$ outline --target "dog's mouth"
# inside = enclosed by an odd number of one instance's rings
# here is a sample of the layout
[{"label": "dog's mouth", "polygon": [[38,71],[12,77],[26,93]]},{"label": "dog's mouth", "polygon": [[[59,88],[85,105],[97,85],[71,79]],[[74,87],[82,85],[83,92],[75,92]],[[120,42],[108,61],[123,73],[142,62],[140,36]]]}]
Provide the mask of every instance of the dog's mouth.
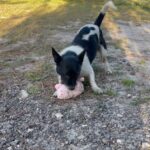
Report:
[{"label": "dog's mouth", "polygon": [[69,90],[74,90],[75,88],[75,86],[69,86],[69,88],[68,86]]}]

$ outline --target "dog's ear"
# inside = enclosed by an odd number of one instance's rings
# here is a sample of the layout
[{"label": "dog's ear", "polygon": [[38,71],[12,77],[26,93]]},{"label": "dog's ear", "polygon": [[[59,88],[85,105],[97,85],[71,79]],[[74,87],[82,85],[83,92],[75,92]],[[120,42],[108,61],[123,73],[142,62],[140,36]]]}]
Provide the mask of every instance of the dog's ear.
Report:
[{"label": "dog's ear", "polygon": [[78,56],[80,64],[82,64],[84,58],[85,52],[84,50],[83,52],[80,52],[82,53]]},{"label": "dog's ear", "polygon": [[61,62],[62,58],[56,51],[52,46],[52,53],[54,60],[56,63],[57,64],[59,64]]}]

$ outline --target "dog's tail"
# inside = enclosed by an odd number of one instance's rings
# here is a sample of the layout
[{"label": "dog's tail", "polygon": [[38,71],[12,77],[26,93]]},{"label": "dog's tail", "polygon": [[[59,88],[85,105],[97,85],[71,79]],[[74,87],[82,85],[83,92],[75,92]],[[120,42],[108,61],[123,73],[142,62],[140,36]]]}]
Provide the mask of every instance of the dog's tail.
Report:
[{"label": "dog's tail", "polygon": [[109,8],[116,9],[117,9],[112,0],[109,0],[103,7],[101,10],[100,14],[99,15],[95,21],[94,23],[95,25],[100,26],[103,20],[105,15]]}]

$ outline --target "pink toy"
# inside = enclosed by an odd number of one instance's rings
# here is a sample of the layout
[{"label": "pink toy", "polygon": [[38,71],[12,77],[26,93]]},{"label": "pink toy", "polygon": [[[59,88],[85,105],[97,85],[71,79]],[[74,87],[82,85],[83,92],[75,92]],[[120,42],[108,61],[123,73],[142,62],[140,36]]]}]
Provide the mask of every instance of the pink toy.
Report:
[{"label": "pink toy", "polygon": [[55,93],[55,97],[56,95],[58,99],[69,99],[75,97],[79,95],[84,91],[84,87],[82,81],[84,81],[84,78],[81,78],[80,81],[77,81],[77,84],[74,90],[72,90],[72,91],[67,88],[64,84],[56,84],[55,86],[56,92]]}]

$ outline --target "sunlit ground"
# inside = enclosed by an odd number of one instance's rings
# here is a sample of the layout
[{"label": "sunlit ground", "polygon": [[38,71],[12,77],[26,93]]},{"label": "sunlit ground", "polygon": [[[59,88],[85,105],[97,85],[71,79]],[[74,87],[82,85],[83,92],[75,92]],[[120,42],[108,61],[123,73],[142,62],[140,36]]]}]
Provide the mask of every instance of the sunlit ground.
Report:
[{"label": "sunlit ground", "polygon": [[[63,47],[65,42],[61,41],[53,41],[54,34],[60,34],[61,30],[63,30],[62,39],[66,31],[73,34],[76,30],[66,26],[79,22],[80,25],[94,21],[103,5],[108,0],[0,0],[0,42],[6,39],[5,44],[0,44],[0,71],[3,70],[0,75],[0,81],[4,81],[7,77],[12,80],[15,78],[21,84],[22,80],[26,80],[31,84],[27,89],[28,93],[32,95],[36,95],[40,93],[44,99],[45,94],[49,99],[51,96],[53,91],[52,87],[54,82],[56,82],[52,69],[52,64],[50,63],[51,53],[51,41],[58,49]],[[132,42],[126,34],[123,38],[120,35],[120,28],[116,22],[116,20],[123,20],[128,22],[132,22],[136,25],[150,22],[150,0],[113,0],[118,9],[115,11],[110,11],[105,19],[104,18],[103,26],[108,32],[113,42],[113,46],[122,50],[122,57],[127,59],[130,64],[135,59],[139,58],[140,62],[140,65],[146,66],[146,62],[141,53],[142,50],[137,49],[134,53],[128,44]],[[136,104],[149,102],[149,91],[143,91],[146,89],[143,85],[142,88],[141,97],[136,100]],[[149,119],[149,114],[144,112],[147,108],[146,105],[141,107],[141,117],[145,125]],[[99,95],[94,95],[91,91],[87,91],[81,98],[94,97],[99,99]],[[115,87],[107,91],[107,96],[117,96]],[[129,79],[123,80],[124,86],[129,86],[136,83]],[[107,79],[112,78],[116,81],[116,85],[122,83],[119,83],[116,75],[107,76]],[[117,63],[115,67],[118,67],[120,72],[126,70],[124,63],[122,61],[122,69],[117,66],[121,65]],[[126,94],[140,94],[130,92],[133,89],[129,89]],[[146,28],[147,33],[150,33],[148,28]],[[127,75],[123,72],[123,77]],[[16,67],[19,71],[15,72]],[[110,81],[109,86],[112,84]],[[65,27],[65,30],[61,29]],[[143,77],[144,80],[147,79]],[[116,61],[117,57],[115,57]],[[137,65],[139,65],[136,61]]]},{"label": "sunlit ground", "polygon": [[[1,0],[0,3],[0,36],[3,36],[10,35],[9,32],[17,33],[16,35],[17,37],[19,33],[22,36],[26,36],[28,32],[30,32],[29,36],[33,31],[40,30],[42,25],[48,23],[52,25],[50,26],[51,28],[53,23],[55,25],[64,23],[69,20],[84,19],[90,18],[94,20],[99,11],[104,3],[104,0],[99,1],[97,0],[88,1],[84,0],[74,1],[76,0]],[[121,0],[116,0],[114,1],[118,9],[116,12],[113,12],[113,15],[109,14],[110,19],[112,17],[129,20],[133,19],[132,20],[140,22],[146,21],[146,22],[150,20],[149,17],[150,5],[149,7],[150,0],[144,0],[142,1],[138,0],[134,0],[128,1],[124,0],[120,1]],[[18,30],[13,28],[18,27]],[[47,19],[47,22],[46,21],[45,19]],[[15,37],[10,37],[13,38]]]}]

